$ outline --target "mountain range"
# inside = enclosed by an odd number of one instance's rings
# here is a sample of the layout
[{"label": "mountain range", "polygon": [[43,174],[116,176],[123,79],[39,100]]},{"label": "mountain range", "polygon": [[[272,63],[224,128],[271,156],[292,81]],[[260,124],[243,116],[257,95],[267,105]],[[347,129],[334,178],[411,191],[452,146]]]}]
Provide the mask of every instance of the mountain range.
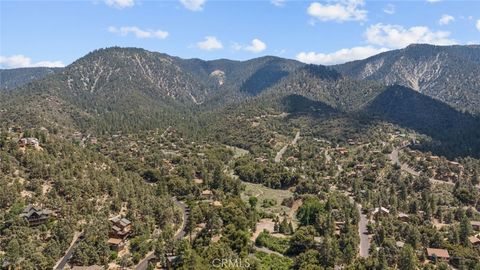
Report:
[{"label": "mountain range", "polygon": [[184,59],[136,48],[123,48],[115,47],[93,51],[63,69],[33,69],[1,70],[2,84],[0,119],[9,125],[42,126],[68,131],[78,130],[105,133],[164,127],[174,125],[190,130],[201,130],[206,124],[229,113],[232,108],[247,114],[252,108],[263,110],[281,106],[283,99],[300,95],[304,103],[295,102],[296,106],[308,104],[321,104],[337,113],[378,119],[411,128],[447,144],[453,139],[462,146],[450,146],[460,149],[463,154],[479,153],[480,123],[477,115],[480,111],[480,46],[436,46],[419,44],[384,53],[362,60],[334,66],[308,65],[292,60],[269,56],[253,59],[248,61]]}]

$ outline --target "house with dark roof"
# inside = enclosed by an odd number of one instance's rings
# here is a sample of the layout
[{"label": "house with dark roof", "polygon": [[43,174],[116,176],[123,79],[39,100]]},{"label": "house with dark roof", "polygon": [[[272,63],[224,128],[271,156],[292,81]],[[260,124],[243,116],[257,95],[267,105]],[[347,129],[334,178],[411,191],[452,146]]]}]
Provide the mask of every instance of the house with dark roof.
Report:
[{"label": "house with dark roof", "polygon": [[109,237],[114,238],[124,239],[125,238],[132,233],[133,228],[132,225],[131,221],[125,218],[115,217],[109,220],[112,224],[111,230],[109,234]]},{"label": "house with dark roof", "polygon": [[36,226],[44,224],[49,220],[53,213],[51,210],[41,208],[30,204],[26,207],[25,207],[20,215],[20,217],[24,218],[29,224],[29,226]]}]

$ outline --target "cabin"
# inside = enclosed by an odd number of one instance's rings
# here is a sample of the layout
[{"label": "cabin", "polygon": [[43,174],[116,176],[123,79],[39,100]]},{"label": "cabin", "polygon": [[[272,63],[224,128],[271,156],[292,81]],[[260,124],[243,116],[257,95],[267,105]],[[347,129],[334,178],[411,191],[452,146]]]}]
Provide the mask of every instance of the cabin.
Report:
[{"label": "cabin", "polygon": [[132,222],[125,218],[115,217],[109,220],[112,224],[111,230],[109,234],[109,237],[114,238],[124,239],[131,234],[133,229],[132,226]]},{"label": "cabin", "polygon": [[372,212],[373,217],[376,218],[380,216],[384,216],[389,214],[390,212],[390,210],[384,207],[376,207]]},{"label": "cabin", "polygon": [[480,239],[478,237],[474,236],[470,236],[469,238],[468,236],[469,242],[473,245],[471,246],[480,247]]},{"label": "cabin", "polygon": [[427,248],[426,250],[428,259],[432,261],[448,261],[450,258],[448,251],[449,250],[443,249],[431,248]]},{"label": "cabin", "polygon": [[449,168],[453,169],[454,170],[459,171],[464,169],[463,165],[459,164],[461,163],[450,161],[448,161],[448,164]]},{"label": "cabin", "polygon": [[480,231],[480,221],[471,221],[471,225],[473,230],[478,231]]},{"label": "cabin", "polygon": [[115,238],[109,238],[107,241],[107,243],[111,250],[119,252],[119,251],[123,250],[124,246],[124,241],[123,239]]},{"label": "cabin", "polygon": [[410,218],[409,215],[401,212],[400,213],[399,212],[397,216],[398,220],[399,220],[403,222],[408,222]]},{"label": "cabin", "polygon": [[39,207],[31,205],[28,205],[27,207],[23,209],[22,214],[21,212],[20,217],[24,218],[29,224],[29,226],[36,226],[44,224],[48,221],[53,213],[51,210],[46,209],[42,209]]}]

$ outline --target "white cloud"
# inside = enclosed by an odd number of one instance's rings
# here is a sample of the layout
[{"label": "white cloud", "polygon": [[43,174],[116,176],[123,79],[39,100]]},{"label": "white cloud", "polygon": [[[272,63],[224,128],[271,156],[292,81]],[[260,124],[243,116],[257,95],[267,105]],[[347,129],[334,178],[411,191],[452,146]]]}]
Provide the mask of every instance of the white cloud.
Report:
[{"label": "white cloud", "polygon": [[427,43],[437,45],[447,45],[456,44],[456,42],[449,38],[451,32],[443,31],[431,31],[428,27],[422,26],[416,26],[406,29],[403,26],[397,25],[380,24],[371,25],[366,31],[365,35],[367,42],[371,44],[389,47],[390,48],[401,48],[409,45],[413,43]]},{"label": "white cloud", "polygon": [[135,4],[135,0],[105,0],[105,3],[109,6],[121,9],[134,6]]},{"label": "white cloud", "polygon": [[238,43],[234,42],[232,43],[231,48],[236,51],[243,50],[255,53],[258,53],[264,51],[267,47],[266,43],[265,43],[257,38],[256,38],[252,40],[250,45],[242,45]]},{"label": "white cloud", "polygon": [[127,26],[116,28],[118,27],[110,26],[108,29],[109,32],[118,34],[122,36],[126,36],[130,34],[136,35],[135,36],[135,37],[143,39],[147,38],[151,38],[164,39],[168,37],[169,33],[165,31],[159,30],[143,30],[135,26]]},{"label": "white cloud", "polygon": [[426,0],[427,2],[432,3],[436,3],[442,1],[440,0]]},{"label": "white cloud", "polygon": [[476,26],[477,30],[480,31],[480,18],[478,21],[477,19]]},{"label": "white cloud", "polygon": [[203,10],[203,7],[206,1],[207,0],[180,0],[181,4],[186,8],[192,11],[199,11]]},{"label": "white cloud", "polygon": [[453,16],[446,14],[445,14],[439,19],[438,23],[441,25],[447,25],[451,22],[455,21],[455,18]]},{"label": "white cloud", "polygon": [[388,50],[387,48],[375,48],[371,46],[366,46],[364,47],[356,47],[344,49],[339,50],[335,52],[327,54],[323,53],[309,52],[300,52],[296,57],[297,60],[305,63],[312,64],[317,64],[330,65],[343,63],[351,61],[356,60],[364,59],[379,53],[384,52]]},{"label": "white cloud", "polygon": [[332,3],[328,4],[323,4],[316,2],[311,3],[306,12],[311,16],[316,18],[322,21],[335,21],[339,22],[348,21],[363,21],[367,19],[367,11],[360,8],[365,5],[364,0],[337,0],[335,4]]},{"label": "white cloud", "polygon": [[395,13],[395,6],[392,4],[388,4],[383,10],[385,13],[390,14],[390,15]]},{"label": "white cloud", "polygon": [[275,5],[273,6],[281,7],[285,5],[286,0],[270,0],[271,4]]},{"label": "white cloud", "polygon": [[209,51],[213,50],[222,49],[223,47],[223,45],[221,41],[219,40],[214,36],[206,36],[204,41],[197,42],[197,47],[202,50],[206,50]]},{"label": "white cloud", "polygon": [[256,38],[252,40],[251,45],[245,47],[245,50],[255,53],[258,53],[264,51],[266,48],[267,47],[265,43],[260,40]]},{"label": "white cloud", "polygon": [[34,63],[33,64],[31,59],[23,55],[13,55],[11,56],[0,56],[0,65],[5,67],[8,68],[13,68],[34,67],[63,67],[66,65],[61,61],[42,61]]}]

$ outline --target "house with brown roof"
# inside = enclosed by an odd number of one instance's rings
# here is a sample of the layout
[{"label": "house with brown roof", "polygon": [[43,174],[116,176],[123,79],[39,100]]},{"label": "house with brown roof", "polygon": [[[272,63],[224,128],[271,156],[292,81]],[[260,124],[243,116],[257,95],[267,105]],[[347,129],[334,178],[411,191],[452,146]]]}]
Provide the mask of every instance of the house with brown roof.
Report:
[{"label": "house with brown roof", "polygon": [[450,258],[448,251],[449,250],[443,249],[432,248],[428,248],[426,249],[427,253],[427,256],[429,260],[434,261],[440,260],[441,261],[448,261]]},{"label": "house with brown roof", "polygon": [[480,247],[480,239],[478,237],[474,236],[470,236],[469,238],[468,236],[469,241],[472,245],[476,247]]},{"label": "house with brown roof", "polygon": [[20,217],[24,218],[29,224],[29,226],[36,226],[44,224],[48,221],[53,213],[51,210],[41,208],[30,204],[26,207],[25,207],[20,215]]},{"label": "house with brown roof", "polygon": [[127,219],[125,218],[115,217],[109,220],[112,224],[111,230],[109,234],[109,237],[114,238],[124,239],[125,238],[131,234],[133,230],[132,223]]},{"label": "house with brown roof", "polygon": [[109,238],[107,241],[107,243],[111,250],[119,252],[117,251],[119,251],[123,250],[124,246],[124,240],[119,238]]}]

